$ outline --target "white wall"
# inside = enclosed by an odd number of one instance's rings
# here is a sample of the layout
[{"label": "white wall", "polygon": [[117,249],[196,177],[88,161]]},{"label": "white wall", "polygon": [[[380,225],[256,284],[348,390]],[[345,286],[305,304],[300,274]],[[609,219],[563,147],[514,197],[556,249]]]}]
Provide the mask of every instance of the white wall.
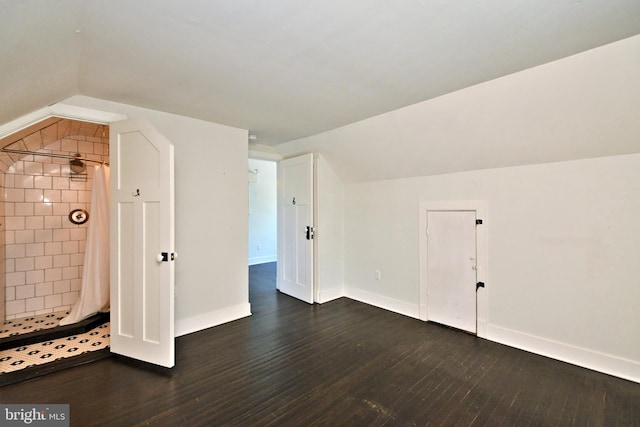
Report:
[{"label": "white wall", "polygon": [[[488,338],[635,380],[640,382],[640,348],[637,344],[640,333],[640,281],[637,274],[637,257],[640,252],[640,227],[636,219],[640,208],[640,154],[569,162],[499,169],[428,177],[348,184],[345,188],[345,283],[347,296],[354,294],[375,304],[398,310],[396,306],[413,306],[416,312],[419,303],[418,204],[423,201],[446,200],[487,200],[488,214],[484,226],[488,228]],[[382,271],[382,281],[374,280],[374,270]]]},{"label": "white wall", "polygon": [[314,220],[315,234],[315,251],[316,263],[315,280],[317,293],[314,297],[316,302],[322,303],[344,296],[344,185],[324,157],[315,155],[315,216]]},{"label": "white wall", "polygon": [[248,170],[260,170],[256,175],[250,173],[249,177],[254,179],[254,182],[249,181],[249,210],[248,214],[249,232],[248,250],[249,254],[249,265],[273,262],[277,260],[277,163],[272,161],[249,159],[248,164]]},{"label": "white wall", "polygon": [[178,336],[249,315],[250,309],[248,300],[247,245],[248,234],[247,215],[248,208],[247,171],[247,131],[181,116],[77,95],[62,102],[65,104],[122,114],[128,117],[144,117],[154,124],[174,145],[175,163],[175,213],[176,251],[180,254],[175,266],[176,281],[175,331]]},{"label": "white wall", "polygon": [[[640,282],[636,273],[640,248],[640,226],[637,220],[640,204],[640,119],[640,36],[625,40],[319,135],[277,146],[285,156],[312,150],[323,154],[344,183],[345,219],[345,295],[409,315],[418,313],[419,291],[418,219],[419,203],[432,200],[487,200],[488,209],[488,338],[640,382],[640,309]],[[375,280],[375,270],[381,270],[382,280]]]}]

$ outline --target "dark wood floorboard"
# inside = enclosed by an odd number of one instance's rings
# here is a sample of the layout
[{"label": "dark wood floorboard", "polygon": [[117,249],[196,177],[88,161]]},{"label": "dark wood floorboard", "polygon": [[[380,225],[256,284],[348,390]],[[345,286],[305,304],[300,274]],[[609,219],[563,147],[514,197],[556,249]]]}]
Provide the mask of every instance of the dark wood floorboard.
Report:
[{"label": "dark wood floorboard", "polygon": [[112,357],[26,382],[0,388],[0,403],[70,403],[72,426],[311,426],[640,426],[640,385],[487,341],[448,328],[412,319],[344,298],[321,305],[308,305],[275,291],[275,263],[250,267],[250,298],[253,316],[176,339],[176,367],[168,371],[117,357]]}]

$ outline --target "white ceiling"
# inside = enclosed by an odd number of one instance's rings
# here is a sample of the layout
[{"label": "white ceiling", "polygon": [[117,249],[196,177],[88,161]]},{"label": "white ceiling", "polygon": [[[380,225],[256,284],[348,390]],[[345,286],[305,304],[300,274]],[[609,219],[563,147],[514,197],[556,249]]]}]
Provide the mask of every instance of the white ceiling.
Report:
[{"label": "white ceiling", "polygon": [[257,134],[260,143],[273,145],[324,131],[567,56],[640,33],[640,0],[398,0],[324,0],[320,1],[274,0],[181,1],[169,0],[0,0],[0,124],[76,94],[156,109],[243,128]]}]

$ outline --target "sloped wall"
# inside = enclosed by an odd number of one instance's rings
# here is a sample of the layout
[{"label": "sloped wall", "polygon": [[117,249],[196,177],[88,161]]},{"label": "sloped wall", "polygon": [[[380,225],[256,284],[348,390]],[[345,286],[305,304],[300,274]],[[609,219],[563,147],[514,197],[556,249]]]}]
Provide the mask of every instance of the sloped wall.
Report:
[{"label": "sloped wall", "polygon": [[[287,157],[307,152],[318,152],[325,156],[343,182],[361,182],[438,174],[633,153],[639,152],[640,121],[637,113],[640,109],[640,35],[570,57],[475,86],[310,137],[278,145],[277,150]],[[427,75],[424,85],[430,84]]]},{"label": "sloped wall", "polygon": [[[640,335],[640,283],[637,278],[637,255],[640,251],[640,228],[636,219],[640,206],[640,120],[640,36],[635,37],[318,135],[278,146],[284,156],[306,151],[320,151],[345,183],[345,292],[382,307],[403,312],[418,312],[419,295],[418,210],[419,202],[443,200],[486,200],[488,205],[488,338],[640,382],[640,349],[636,344]],[[375,270],[382,272],[382,280],[374,280]]]}]

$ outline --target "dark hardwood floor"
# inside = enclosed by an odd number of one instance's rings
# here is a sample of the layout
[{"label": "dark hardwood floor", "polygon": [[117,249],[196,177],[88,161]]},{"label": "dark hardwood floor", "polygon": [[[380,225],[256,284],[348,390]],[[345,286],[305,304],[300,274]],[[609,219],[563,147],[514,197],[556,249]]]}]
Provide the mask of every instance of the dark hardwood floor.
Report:
[{"label": "dark hardwood floor", "polygon": [[29,381],[0,388],[0,403],[70,403],[71,426],[130,426],[134,425],[201,426],[310,426],[449,426],[640,426],[640,385],[487,341],[454,330],[412,319],[344,298],[321,305],[309,305],[275,292],[275,263],[250,267],[250,294],[253,316],[176,339],[176,367],[167,371],[116,357],[112,357]]}]

